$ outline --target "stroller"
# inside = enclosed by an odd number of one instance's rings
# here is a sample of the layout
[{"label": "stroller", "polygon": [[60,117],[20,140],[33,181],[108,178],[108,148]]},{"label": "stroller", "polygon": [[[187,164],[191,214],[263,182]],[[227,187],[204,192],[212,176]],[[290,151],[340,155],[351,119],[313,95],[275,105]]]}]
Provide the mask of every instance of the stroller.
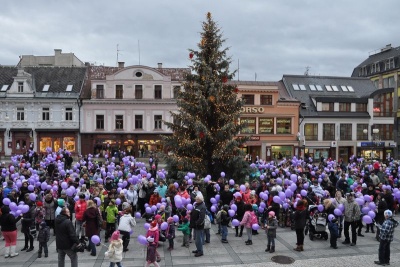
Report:
[{"label": "stroller", "polygon": [[326,232],[327,220],[327,215],[326,213],[322,213],[318,211],[318,206],[316,205],[310,205],[309,208],[309,219],[306,225],[305,232],[306,236],[308,232],[308,234],[311,241],[315,238],[317,238],[327,240],[328,238],[328,233]]}]

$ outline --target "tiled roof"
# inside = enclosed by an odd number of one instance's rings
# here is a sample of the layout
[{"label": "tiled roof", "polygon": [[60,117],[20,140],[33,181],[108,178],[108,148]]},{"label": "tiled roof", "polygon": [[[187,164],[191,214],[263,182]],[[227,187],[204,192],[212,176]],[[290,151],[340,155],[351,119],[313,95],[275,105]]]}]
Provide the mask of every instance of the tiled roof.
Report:
[{"label": "tiled roof", "polygon": [[185,75],[190,74],[190,69],[188,68],[158,68],[160,69],[156,69],[164,74],[171,77],[171,81],[182,81],[185,79]]},{"label": "tiled roof", "polygon": [[[369,98],[372,93],[377,90],[371,81],[367,78],[336,77],[322,76],[287,75],[284,75],[282,81],[287,91],[290,96],[299,100],[302,104],[303,108],[299,109],[302,116],[322,116],[322,113],[327,116],[327,112],[317,112],[316,107],[311,98],[337,98],[336,102],[340,102],[340,98],[345,100],[342,102],[349,102],[349,99],[358,99],[353,102],[366,102],[359,100],[363,98]],[[319,85],[323,88],[321,92],[316,90],[312,91],[310,85]],[[336,86],[339,91],[327,91],[325,85]],[[355,91],[353,92],[348,91],[346,92],[342,90],[341,86],[350,86]],[[304,85],[305,90],[295,90],[293,85]],[[360,115],[353,112],[350,114]],[[338,113],[332,114],[338,116]],[[368,116],[368,113],[364,114]]]},{"label": "tiled roof", "polygon": [[[39,96],[43,89],[44,85],[50,85],[46,94],[62,93],[75,94],[80,93],[82,85],[84,81],[86,73],[86,67],[59,67],[47,66],[45,67],[42,66],[38,67],[23,67],[24,72],[30,74],[32,78],[32,86],[35,91],[40,94],[36,95]],[[10,67],[0,66],[0,88],[4,85],[11,85],[17,75],[18,69],[17,67]],[[72,85],[71,91],[67,92],[66,91],[68,85]]]}]

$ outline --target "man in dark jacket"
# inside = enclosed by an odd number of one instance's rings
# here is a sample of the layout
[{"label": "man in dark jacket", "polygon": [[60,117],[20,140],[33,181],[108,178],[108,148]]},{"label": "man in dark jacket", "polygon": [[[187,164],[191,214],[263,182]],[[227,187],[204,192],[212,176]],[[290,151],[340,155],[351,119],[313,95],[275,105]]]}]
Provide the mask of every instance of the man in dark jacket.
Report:
[{"label": "man in dark jacket", "polygon": [[203,196],[199,195],[195,198],[196,202],[190,215],[190,228],[194,229],[194,233],[196,238],[195,246],[196,244],[196,250],[195,250],[191,252],[195,253],[195,257],[203,256],[204,231],[204,222],[206,211],[206,207],[205,205]]},{"label": "man in dark jacket", "polygon": [[71,262],[71,267],[78,267],[78,257],[76,252],[72,251],[71,247],[75,244],[79,244],[79,241],[72,223],[70,220],[70,210],[65,206],[57,217],[55,221],[56,233],[56,246],[58,250],[58,267],[65,267],[65,257],[66,253],[70,258]]},{"label": "man in dark jacket", "polygon": [[228,207],[233,199],[233,191],[232,193],[229,189],[229,185],[225,185],[224,188],[224,189],[220,194],[220,200],[222,201],[223,205],[228,205]]}]

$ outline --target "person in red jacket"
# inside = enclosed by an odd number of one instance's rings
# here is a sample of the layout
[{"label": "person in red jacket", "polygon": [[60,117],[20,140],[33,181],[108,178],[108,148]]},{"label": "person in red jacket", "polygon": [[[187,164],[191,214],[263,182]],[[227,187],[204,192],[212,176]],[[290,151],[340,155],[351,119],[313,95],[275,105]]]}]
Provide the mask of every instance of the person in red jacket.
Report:
[{"label": "person in red jacket", "polygon": [[84,194],[80,194],[79,196],[79,200],[75,203],[75,209],[76,225],[75,229],[76,233],[76,236],[82,240],[85,240],[84,230],[83,223],[83,215],[87,208],[87,204],[85,199],[85,195]]},{"label": "person in red jacket", "polygon": [[149,204],[150,206],[155,205],[156,205],[156,204],[161,202],[161,198],[158,193],[158,191],[156,188],[151,196],[150,195]]}]

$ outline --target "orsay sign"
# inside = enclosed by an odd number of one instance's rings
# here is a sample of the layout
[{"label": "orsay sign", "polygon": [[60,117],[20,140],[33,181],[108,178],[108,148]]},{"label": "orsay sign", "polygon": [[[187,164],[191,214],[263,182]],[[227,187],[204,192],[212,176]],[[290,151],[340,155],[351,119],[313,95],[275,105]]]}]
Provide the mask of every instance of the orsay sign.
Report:
[{"label": "orsay sign", "polygon": [[242,107],[241,109],[241,113],[264,113],[264,107]]}]

